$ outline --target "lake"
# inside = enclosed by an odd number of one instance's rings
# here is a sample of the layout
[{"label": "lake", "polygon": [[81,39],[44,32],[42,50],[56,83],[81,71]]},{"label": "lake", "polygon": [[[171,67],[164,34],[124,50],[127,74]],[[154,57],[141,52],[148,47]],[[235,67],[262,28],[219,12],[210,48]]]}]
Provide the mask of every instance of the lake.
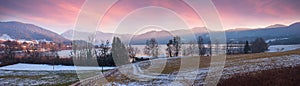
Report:
[{"label": "lake", "polygon": [[[294,45],[273,45],[269,46],[269,50],[265,52],[280,52],[292,50],[298,49],[300,48],[300,44],[296,44]],[[132,45],[132,47],[135,47],[139,49],[141,51],[135,56],[140,57],[149,57],[143,53],[143,48],[144,50],[145,45]],[[159,57],[166,57],[166,50],[167,46],[164,44],[160,45],[159,46]],[[61,58],[68,58],[70,55],[71,50],[61,50],[63,51],[59,51],[58,53]],[[183,48],[189,47],[188,46],[187,44],[183,44],[182,47]],[[206,47],[209,45],[205,45]],[[224,47],[221,48],[224,49]],[[197,45],[196,46],[197,48]]]}]

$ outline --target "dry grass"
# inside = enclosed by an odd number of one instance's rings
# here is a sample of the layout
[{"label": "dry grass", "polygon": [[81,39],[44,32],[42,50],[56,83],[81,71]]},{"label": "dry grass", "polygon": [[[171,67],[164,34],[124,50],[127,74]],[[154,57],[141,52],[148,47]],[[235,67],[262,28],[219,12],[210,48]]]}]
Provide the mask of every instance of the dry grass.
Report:
[{"label": "dry grass", "polygon": [[[231,78],[225,79],[221,79],[218,85],[219,86],[300,86],[300,66],[295,67],[279,68],[274,69],[257,71],[245,73],[235,74],[230,77]],[[244,60],[254,59],[263,58],[276,57],[290,55],[300,55],[300,49],[296,50],[294,50],[285,52],[281,52],[265,53],[246,54],[240,55],[229,55],[227,58],[227,62],[232,62]],[[233,65],[226,65],[226,67],[231,66]],[[236,65],[240,65],[238,64],[233,64]]]},{"label": "dry grass", "polygon": [[243,60],[252,59],[263,58],[274,57],[281,56],[290,55],[294,55],[298,54],[299,56],[300,52],[300,49],[298,49],[296,50],[289,51],[285,52],[271,52],[259,53],[247,54],[231,55],[227,55],[226,61],[227,59],[227,61],[230,60],[228,61],[239,60]]},{"label": "dry grass", "polygon": [[[190,64],[185,64],[183,65],[187,67],[186,70],[189,67],[195,66],[195,64],[191,64],[197,62],[197,60],[200,60],[199,67],[199,68],[203,68],[208,67],[210,66],[211,58],[207,56],[203,56],[199,57],[200,56],[196,56],[192,57],[180,58],[172,59],[168,59],[167,62],[166,66],[165,66],[163,71],[161,73],[165,74],[169,74],[172,73],[177,72],[182,65],[181,64],[177,64],[179,63],[184,59],[189,61]],[[295,50],[284,52],[271,52],[259,53],[247,54],[231,55],[227,55],[226,58],[226,63],[231,62],[239,61],[244,60],[255,59],[262,58],[266,58],[282,56],[291,55],[300,55],[300,49],[296,50]],[[232,66],[234,65],[230,65],[226,64],[225,67]],[[153,69],[152,71],[148,71],[150,72],[154,72],[157,70]],[[237,63],[236,65],[238,65]]]},{"label": "dry grass", "polygon": [[[153,73],[157,73],[168,74],[172,73],[177,72],[180,70],[186,70],[193,69],[198,66],[198,68],[200,68],[209,67],[210,63],[210,57],[198,56],[195,56],[191,57],[177,58],[171,59],[167,59],[166,62],[155,61],[155,63],[151,63],[159,66],[161,66],[163,67],[149,68],[145,71],[143,72],[148,73],[146,72]],[[161,65],[164,63],[165,63],[165,65]],[[161,71],[159,70],[164,69]]]},{"label": "dry grass", "polygon": [[252,72],[239,74],[234,74],[236,75],[232,77],[227,79],[220,80],[220,83],[219,81],[218,86],[300,86],[300,66],[296,67],[278,68],[277,69],[265,70]]}]

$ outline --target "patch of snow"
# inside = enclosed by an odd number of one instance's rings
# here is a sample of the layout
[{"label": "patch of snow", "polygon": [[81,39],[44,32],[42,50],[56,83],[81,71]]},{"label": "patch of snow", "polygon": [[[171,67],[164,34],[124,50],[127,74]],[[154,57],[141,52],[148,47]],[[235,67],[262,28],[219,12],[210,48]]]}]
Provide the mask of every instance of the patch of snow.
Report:
[{"label": "patch of snow", "polygon": [[276,38],[274,39],[269,39],[265,41],[267,43],[279,40],[285,40],[290,38]]},{"label": "patch of snow", "polygon": [[71,53],[72,50],[62,50],[57,52],[61,59],[62,58],[66,58],[70,57]]},{"label": "patch of snow", "polygon": [[[169,61],[167,62],[179,64],[175,62],[172,61],[177,61],[172,59],[159,58],[159,59],[150,60],[150,61],[154,61],[149,63],[143,62],[137,63],[120,66],[119,65],[118,70],[125,70],[121,72],[110,71],[106,72],[105,75],[110,76],[115,76],[116,79],[125,77],[121,75],[125,75],[130,79],[134,79],[133,81],[131,80],[120,81],[116,80],[115,82],[110,82],[105,85],[138,85],[136,86],[145,85],[162,85],[162,86],[171,84],[175,86],[185,85],[189,85],[194,82],[195,79],[196,81],[195,85],[201,85],[206,84],[205,79],[208,77],[214,78],[215,77],[212,73],[212,76],[207,76],[208,72],[215,73],[213,72],[218,71],[217,66],[216,67],[212,67],[212,69],[206,68],[195,69],[186,71],[181,71],[179,72],[175,71],[171,73],[167,74],[161,74],[157,72],[153,72],[149,71],[143,67],[147,67],[150,63],[152,67],[157,68],[155,67],[160,67],[161,63],[164,63],[160,60],[167,60]],[[265,70],[276,68],[289,67],[300,66],[300,55],[289,55],[285,56],[282,56],[266,58],[251,59],[241,60],[228,61],[225,68],[223,70],[221,79],[222,78],[228,78],[235,74],[240,73],[244,73],[256,71]],[[211,64],[220,64],[220,62],[215,62]]]},{"label": "patch of snow", "polygon": [[[19,70],[20,71],[12,70],[0,70],[0,76],[4,78],[0,78],[0,86],[23,86],[40,85],[46,85],[59,84],[64,83],[77,81],[77,77],[74,77],[66,75],[64,74],[76,74],[76,71],[31,71],[23,70],[25,71]],[[12,76],[14,77],[11,77]]]},{"label": "patch of snow", "polygon": [[53,41],[49,41],[45,39],[39,39],[41,40],[37,40],[35,41],[42,42],[47,42],[48,43]]},{"label": "patch of snow", "polygon": [[[31,64],[21,63],[17,63],[19,64],[10,65],[2,67],[0,67],[0,70],[34,70],[38,71],[42,70],[47,71],[53,71],[68,70],[101,70],[102,68],[100,67],[90,67],[78,66],[74,67],[76,66],[71,66],[55,65],[39,64]],[[116,68],[114,67],[104,67],[103,66],[103,70],[108,70]]]},{"label": "patch of snow", "polygon": [[[209,70],[208,68],[201,68],[197,70],[193,70],[185,72],[182,73],[184,74],[172,74],[174,73],[169,74],[165,74],[149,73],[148,71],[146,74],[142,68],[143,66],[143,65],[148,65],[143,63],[130,64],[132,65],[119,67],[121,68],[124,67],[124,69],[131,69],[125,73],[127,74],[125,75],[130,75],[132,79],[132,75],[135,79],[143,79],[150,80],[149,82],[139,81],[131,81],[125,84],[128,85],[167,85],[171,84],[177,86],[177,84],[180,85],[184,85],[186,84],[179,81],[181,81],[198,80],[197,83],[200,84],[205,84],[204,80]],[[275,68],[288,67],[299,66],[300,64],[300,55],[289,55],[287,56],[283,56],[267,58],[260,58],[256,59],[244,60],[229,62],[225,65],[227,65],[223,72],[222,77],[223,78],[229,78],[231,75],[239,73],[245,73],[255,71],[266,70]],[[110,82],[110,84],[122,85],[125,83]],[[192,75],[197,75],[195,79],[195,76],[190,76]],[[218,64],[218,62],[214,63],[212,64]],[[207,76],[210,77],[215,77],[213,76]],[[174,82],[174,81],[176,78],[176,82]],[[155,64],[158,65],[160,64]]]},{"label": "patch of snow", "polygon": [[296,44],[298,45],[273,45],[269,46],[269,50],[266,52],[281,52],[286,51],[295,50],[300,48],[300,44]]},{"label": "patch of snow", "polygon": [[[115,83],[116,82],[109,83],[103,86],[128,86],[128,85],[120,84],[120,83]],[[130,86],[130,85],[129,85]]]},{"label": "patch of snow", "polygon": [[9,36],[10,35],[5,34],[2,34],[2,36],[0,36],[0,40],[15,40],[13,39]]},{"label": "patch of snow", "polygon": [[229,63],[229,65],[233,65],[224,69],[223,75],[228,76],[224,78],[228,78],[229,75],[231,75],[239,73],[243,73],[255,71],[264,70],[273,69],[273,68],[290,67],[299,66],[300,64],[300,55],[291,55],[287,56],[282,56],[278,57],[264,58],[254,59],[241,61],[237,62],[233,62]]},{"label": "patch of snow", "polygon": [[18,39],[17,41],[20,43],[26,42],[27,43],[33,43],[35,42],[23,39]]}]

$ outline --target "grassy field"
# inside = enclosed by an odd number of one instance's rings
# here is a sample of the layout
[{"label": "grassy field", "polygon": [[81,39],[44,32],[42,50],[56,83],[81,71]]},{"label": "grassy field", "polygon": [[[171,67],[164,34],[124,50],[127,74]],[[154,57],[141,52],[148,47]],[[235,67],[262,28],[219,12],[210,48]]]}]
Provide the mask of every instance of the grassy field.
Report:
[{"label": "grassy field", "polygon": [[78,81],[77,76],[78,75],[74,72],[76,71],[31,71],[11,70],[1,70],[0,79],[0,85],[62,85],[68,83],[72,83]]},{"label": "grassy field", "polygon": [[[190,67],[193,67],[191,66],[199,65],[199,68],[202,68],[209,67],[211,62],[211,58],[207,56],[203,56],[199,57],[200,56],[195,56],[193,57],[177,58],[171,59],[167,59],[166,62],[167,60],[166,64],[167,63],[164,67],[163,66],[164,70],[160,72],[161,71],[157,71],[163,67],[157,67],[157,69],[151,68],[153,69],[147,69],[149,70],[145,72],[159,72],[165,74],[167,74],[175,72],[179,70],[180,66],[184,65],[187,70],[189,66]],[[263,58],[276,57],[280,56],[293,55],[300,55],[300,48],[299,50],[295,50],[286,52],[271,52],[261,53],[247,54],[231,55],[227,55],[226,58],[226,63],[230,63],[245,60],[256,59]],[[158,60],[154,62],[156,63],[151,63],[153,64],[159,64],[164,63],[164,61],[166,60]],[[149,66],[151,64],[149,61],[144,62],[138,63],[141,65],[145,65],[145,64]],[[184,60],[190,63],[188,64],[177,64]],[[226,64],[225,67],[231,66],[232,65]],[[145,66],[145,70],[147,67],[148,66]],[[199,63],[197,64],[192,64],[194,63]],[[237,65],[236,63],[235,65]]]},{"label": "grassy field", "polygon": [[[137,69],[131,65],[123,66],[118,69],[112,70],[105,73],[105,77],[96,76],[85,81],[91,82],[87,85],[101,84],[116,85],[150,85],[169,84],[175,80],[171,77],[177,75],[179,71],[187,71],[187,78],[189,73],[193,73],[195,66],[199,68],[196,69],[207,69],[210,65],[211,57],[201,56],[203,57],[195,56],[191,57],[175,58],[161,59],[157,59],[149,61],[145,61],[134,64],[132,64],[138,66],[139,70],[142,70],[142,75],[135,74],[136,71],[131,71]],[[226,55],[226,62],[225,66],[221,80],[223,84],[218,85],[232,85],[230,84],[226,84],[231,82],[233,83],[236,81],[233,79],[238,79],[239,77],[243,77],[245,82],[248,78],[251,79],[250,75],[249,78],[247,74],[253,75],[257,74],[258,75],[251,78],[260,77],[269,77],[270,79],[275,76],[266,74],[265,76],[261,76],[265,73],[275,70],[275,74],[277,70],[286,71],[287,73],[290,71],[296,71],[300,68],[292,68],[286,67],[290,70],[285,70],[286,66],[290,66],[289,63],[281,62],[279,61],[285,61],[292,62],[295,64],[299,64],[298,60],[288,59],[290,58],[294,58],[298,59],[300,54],[300,49],[296,50],[284,52],[266,53],[245,54],[235,55]],[[185,83],[182,85],[201,85],[204,79],[203,78],[208,74],[203,72],[193,83],[195,84],[188,84],[191,82],[182,80],[178,81]],[[158,77],[151,77],[151,75],[154,75],[159,73]],[[263,79],[255,78],[262,81],[262,82],[268,79],[262,78]],[[124,73],[123,71],[122,73],[118,70],[128,70]],[[286,73],[282,73],[281,76],[284,77]],[[139,80],[146,79],[146,81],[141,81]],[[274,83],[270,83],[269,85],[274,85]],[[106,83],[102,81],[108,80]],[[182,61],[185,61],[183,65]],[[290,84],[287,81],[286,84]],[[284,82],[280,84],[285,84]],[[282,78],[280,79],[286,79]],[[178,84],[181,85],[183,84]]]},{"label": "grassy field", "polygon": [[218,86],[300,86],[300,66],[296,66],[298,67],[293,67],[279,68],[267,70],[244,73],[236,74],[230,78],[226,79],[221,79],[219,83],[218,82]]},{"label": "grassy field", "polygon": [[[1,86],[10,85],[10,86],[13,85],[39,85],[46,86],[44,85],[55,86],[67,86],[79,81],[76,71],[67,70],[59,71],[40,71],[32,70],[34,71],[20,70],[0,70],[0,84]],[[86,78],[99,74],[99,72],[97,71],[85,71],[79,74],[83,75],[87,75],[86,76],[82,76]]]}]

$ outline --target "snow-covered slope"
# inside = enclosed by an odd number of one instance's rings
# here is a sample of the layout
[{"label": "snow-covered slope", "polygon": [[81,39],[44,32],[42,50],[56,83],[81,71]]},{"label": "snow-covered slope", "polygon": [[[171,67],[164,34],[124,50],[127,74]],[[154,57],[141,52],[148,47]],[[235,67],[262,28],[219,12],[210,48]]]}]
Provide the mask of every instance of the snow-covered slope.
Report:
[{"label": "snow-covered slope", "polygon": [[[214,76],[206,76],[211,70],[207,67],[201,67],[197,69],[192,69],[188,67],[180,68],[182,73],[180,74],[176,69],[172,70],[167,70],[172,72],[167,73],[163,73],[158,69],[165,67],[164,64],[165,62],[173,65],[174,66],[178,66],[182,61],[173,59],[180,59],[178,58],[172,58],[168,59],[157,59],[150,62],[150,61],[143,62],[121,66],[118,69],[106,72],[105,74],[106,78],[100,75],[87,79],[80,83],[75,83],[74,85],[82,84],[83,85],[93,85],[97,84],[108,85],[173,85],[177,86],[194,85],[202,85],[210,82],[205,82],[205,77],[216,77]],[[238,57],[232,56],[228,58],[231,60],[227,60],[221,79],[225,79],[235,74],[241,73],[245,73],[255,71],[266,70],[275,68],[288,67],[300,66],[300,54],[290,54],[288,55],[277,56],[271,57],[262,57],[256,58],[248,57],[246,58],[242,57]],[[180,60],[189,60],[191,64],[200,57],[185,57]],[[104,81],[107,79],[113,79],[108,82],[98,82],[100,81]],[[211,64],[220,64],[219,62],[215,62]],[[150,64],[152,67],[148,68]],[[211,67],[214,68],[216,67]]]},{"label": "snow-covered slope", "polygon": [[6,34],[2,34],[2,36],[0,36],[0,40],[13,40],[10,36]]},{"label": "snow-covered slope", "polygon": [[64,38],[58,34],[49,30],[43,28],[32,24],[30,24],[19,22],[14,21],[11,21],[7,22],[0,22],[0,36],[3,36],[3,34],[6,38],[8,35],[10,39],[16,39],[33,40],[42,40],[44,39],[49,41],[60,42],[69,42],[69,40]]},{"label": "snow-covered slope", "polygon": [[[0,70],[26,70],[30,71],[34,70],[39,71],[54,71],[69,70],[100,70],[103,68],[99,67],[91,67],[75,66],[77,67],[73,66],[68,66],[58,65],[54,65],[38,64],[29,64],[23,63],[20,63],[12,65],[1,67],[0,66]],[[116,67],[103,67],[104,70],[108,70],[113,69]]]}]

